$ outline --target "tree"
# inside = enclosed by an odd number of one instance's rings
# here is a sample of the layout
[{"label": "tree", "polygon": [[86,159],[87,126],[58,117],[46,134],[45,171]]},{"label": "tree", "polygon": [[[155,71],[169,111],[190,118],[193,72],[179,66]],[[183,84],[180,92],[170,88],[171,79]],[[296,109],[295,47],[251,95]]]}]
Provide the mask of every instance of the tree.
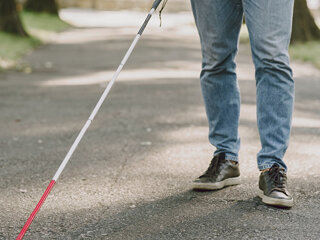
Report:
[{"label": "tree", "polygon": [[22,36],[26,36],[28,35],[24,29],[17,11],[15,0],[4,0],[6,1],[1,0],[0,3],[0,31],[8,32],[11,33]]},{"label": "tree", "polygon": [[320,40],[320,31],[309,9],[307,4],[307,0],[295,0],[294,10],[293,23],[292,35],[291,42],[304,42],[312,40]]},{"label": "tree", "polygon": [[29,11],[38,12],[43,12],[53,14],[58,14],[58,8],[57,4],[55,0],[27,0],[24,6],[24,9]]}]

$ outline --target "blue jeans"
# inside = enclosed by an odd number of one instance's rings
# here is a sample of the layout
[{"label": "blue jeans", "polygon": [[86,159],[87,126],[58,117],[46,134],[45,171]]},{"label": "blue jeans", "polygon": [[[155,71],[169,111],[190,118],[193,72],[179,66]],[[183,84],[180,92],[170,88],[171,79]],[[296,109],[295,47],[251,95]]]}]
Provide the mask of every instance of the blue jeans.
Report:
[{"label": "blue jeans", "polygon": [[240,92],[237,80],[235,58],[238,48],[239,34],[244,14],[249,33],[253,61],[255,66],[257,106],[257,119],[260,138],[262,148],[257,156],[259,170],[270,168],[275,162],[287,170],[283,158],[289,144],[294,100],[294,82],[292,76],[292,71],[289,65],[288,49],[291,33],[294,0],[191,0],[193,12],[200,37],[202,50],[202,58],[201,87],[206,109],[209,125],[209,140],[216,148],[215,155],[225,151],[227,159],[237,161],[240,144],[238,131],[240,107]]}]

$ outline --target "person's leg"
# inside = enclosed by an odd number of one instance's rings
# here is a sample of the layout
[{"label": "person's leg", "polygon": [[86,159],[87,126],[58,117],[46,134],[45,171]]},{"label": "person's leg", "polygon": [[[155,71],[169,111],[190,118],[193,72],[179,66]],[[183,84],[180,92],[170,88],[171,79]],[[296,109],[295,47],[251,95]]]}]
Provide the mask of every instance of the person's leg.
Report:
[{"label": "person's leg", "polygon": [[289,60],[288,49],[291,33],[294,0],[243,0],[244,13],[249,31],[253,58],[255,64],[256,70],[257,102],[257,114],[260,137],[262,148],[257,156],[259,169],[263,170],[260,175],[259,184],[259,195],[264,203],[271,205],[289,207],[293,206],[293,199],[290,193],[288,192],[286,183],[287,179],[286,172],[287,168],[283,160],[284,155],[288,147],[291,129],[291,123],[294,100],[294,82],[292,76],[292,71],[289,65]]},{"label": "person's leg", "polygon": [[275,163],[286,170],[287,168],[283,160],[283,158],[289,143],[291,128],[291,123],[294,100],[294,82],[292,76],[292,71],[289,65],[288,47],[290,42],[294,0],[243,0],[244,13],[249,32],[253,58],[255,64],[256,70],[257,102],[257,115],[260,137],[262,148],[257,156],[259,170],[270,168]]},{"label": "person's leg", "polygon": [[219,189],[225,186],[235,185],[240,183],[240,176],[238,160],[238,153],[240,145],[240,140],[238,134],[238,129],[240,106],[240,94],[235,71],[236,65],[234,60],[237,53],[239,33],[242,24],[243,12],[241,0],[191,0],[193,11],[200,37],[202,50],[202,70],[200,78],[202,91],[209,125],[209,140],[216,148],[212,161],[207,171],[193,182],[193,188],[211,190]]},{"label": "person's leg", "polygon": [[238,161],[238,153],[240,145],[240,140],[238,134],[238,127],[240,107],[240,95],[235,70],[236,66],[234,59],[237,53],[239,32],[242,24],[243,12],[241,0],[191,0],[192,7],[201,42],[203,63],[202,61],[201,84],[202,92],[205,104],[207,116],[209,124],[209,141],[216,147],[215,156],[221,153],[225,153],[226,159],[231,160]]}]

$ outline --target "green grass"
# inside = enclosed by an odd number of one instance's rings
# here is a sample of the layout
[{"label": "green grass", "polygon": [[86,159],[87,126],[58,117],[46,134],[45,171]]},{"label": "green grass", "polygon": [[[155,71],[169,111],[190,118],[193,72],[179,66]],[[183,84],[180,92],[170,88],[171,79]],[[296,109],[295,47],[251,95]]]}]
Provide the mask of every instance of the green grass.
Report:
[{"label": "green grass", "polygon": [[26,12],[24,11],[20,13],[21,19],[26,30],[30,36],[28,37],[21,37],[6,33],[0,32],[0,46],[2,46],[0,49],[0,69],[15,68],[20,58],[27,53],[33,50],[37,46],[44,42],[49,41],[57,32],[61,32],[69,27],[69,25],[61,20],[60,20],[58,16],[42,13],[38,13]]},{"label": "green grass", "polygon": [[320,41],[312,41],[314,42],[300,43],[294,44],[290,46],[290,54],[292,59],[295,59],[300,60],[305,62],[309,62],[311,63],[318,68],[320,68]]},{"label": "green grass", "polygon": [[38,38],[46,40],[48,35],[50,36],[52,34],[63,31],[64,30],[69,27],[69,25],[61,20],[58,16],[53,15],[44,13],[37,13],[22,11],[20,15],[26,29],[28,33]]},{"label": "green grass", "polygon": [[4,46],[0,48],[0,66],[4,69],[12,67],[15,65],[17,60],[22,56],[35,47],[41,43],[41,41],[35,38],[31,37],[25,38],[16,36],[11,34],[5,33],[0,32],[0,46]]}]

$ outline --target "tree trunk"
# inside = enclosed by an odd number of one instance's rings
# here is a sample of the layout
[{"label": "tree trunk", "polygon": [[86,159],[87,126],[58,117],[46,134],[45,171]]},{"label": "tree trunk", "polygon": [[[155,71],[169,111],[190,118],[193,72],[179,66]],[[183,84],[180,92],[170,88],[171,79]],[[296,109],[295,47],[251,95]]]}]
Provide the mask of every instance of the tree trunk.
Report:
[{"label": "tree trunk", "polygon": [[28,35],[25,31],[21,22],[19,15],[17,11],[15,0],[1,0],[0,3],[0,31],[8,32],[11,33],[22,36],[28,36]]},{"label": "tree trunk", "polygon": [[292,43],[297,42],[304,42],[312,40],[319,40],[320,38],[320,31],[307,5],[307,1],[305,0],[295,0],[294,11],[293,21],[293,25],[291,41]]},{"label": "tree trunk", "polygon": [[24,6],[24,9],[29,11],[38,12],[43,12],[53,14],[58,14],[58,8],[57,4],[55,0],[27,0]]}]

